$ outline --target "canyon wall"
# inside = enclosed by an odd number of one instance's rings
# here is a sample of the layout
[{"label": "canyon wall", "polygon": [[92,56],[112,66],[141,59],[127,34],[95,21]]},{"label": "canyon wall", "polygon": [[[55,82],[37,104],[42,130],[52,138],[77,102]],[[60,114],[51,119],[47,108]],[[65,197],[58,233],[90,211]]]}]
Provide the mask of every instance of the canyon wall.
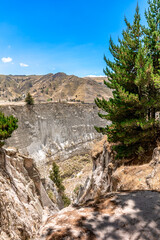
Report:
[{"label": "canyon wall", "polygon": [[13,148],[9,148],[5,149],[0,149],[0,240],[28,240],[34,238],[42,223],[44,218],[47,218],[51,213],[53,214],[58,211],[58,206],[50,200],[40,178],[39,173],[34,164],[32,159],[20,154]]},{"label": "canyon wall", "polygon": [[[18,129],[13,133],[11,138],[7,140],[7,146],[13,146],[19,149],[20,153],[27,154],[32,157],[33,157],[36,162],[37,166],[40,170],[42,166],[47,165],[47,160],[49,165],[49,160],[57,158],[61,161],[76,154],[82,154],[87,152],[90,148],[93,141],[101,137],[101,135],[95,131],[94,126],[104,126],[107,122],[98,117],[98,111],[97,107],[93,104],[84,104],[50,103],[45,103],[43,104],[38,104],[31,106],[5,106],[1,107],[1,111],[2,111],[7,115],[11,114],[18,118]],[[45,177],[45,168],[43,174]]]}]

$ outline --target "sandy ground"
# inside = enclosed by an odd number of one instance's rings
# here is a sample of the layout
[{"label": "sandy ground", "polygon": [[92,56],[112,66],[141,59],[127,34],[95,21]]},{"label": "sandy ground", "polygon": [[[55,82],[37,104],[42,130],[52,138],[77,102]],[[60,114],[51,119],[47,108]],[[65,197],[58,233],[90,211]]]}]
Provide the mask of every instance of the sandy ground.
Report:
[{"label": "sandy ground", "polygon": [[10,106],[15,105],[19,106],[27,104],[23,101],[19,102],[21,101],[17,102],[12,102],[4,101],[0,101],[0,106]]}]

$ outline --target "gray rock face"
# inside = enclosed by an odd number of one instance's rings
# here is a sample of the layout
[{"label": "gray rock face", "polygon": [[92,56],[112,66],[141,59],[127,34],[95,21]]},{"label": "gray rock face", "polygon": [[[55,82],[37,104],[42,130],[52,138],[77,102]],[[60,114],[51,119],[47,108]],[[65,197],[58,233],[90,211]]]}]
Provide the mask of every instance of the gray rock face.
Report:
[{"label": "gray rock face", "polygon": [[107,141],[105,141],[103,147],[98,147],[92,156],[94,165],[93,170],[92,177],[86,181],[86,184],[79,195],[79,197],[75,205],[64,209],[50,217],[47,220],[41,228],[39,232],[39,239],[44,240],[52,239],[83,240],[144,240],[156,240],[160,239],[160,219],[159,215],[160,209],[160,147],[158,147],[154,150],[152,159],[150,163],[141,165],[125,166],[118,167],[118,165],[112,158],[112,152]]},{"label": "gray rock face", "polygon": [[112,191],[112,175],[113,171],[112,156],[107,139],[106,141],[105,138],[101,141],[101,146],[96,150],[99,150],[94,152],[96,153],[92,153],[93,169],[93,171],[91,177],[87,179],[85,185],[81,188],[78,196],[75,202],[75,204],[81,204],[85,202],[90,199],[94,199],[108,192]]},{"label": "gray rock face", "polygon": [[36,233],[42,223],[42,218],[47,217],[47,212],[54,213],[58,211],[57,206],[53,204],[49,198],[43,186],[39,177],[39,174],[34,164],[32,159],[19,154],[16,150],[10,148],[5,150],[0,148],[0,240],[20,240],[33,239],[36,235]]},{"label": "gray rock face", "polygon": [[25,154],[29,154],[36,162],[37,167],[41,171],[42,166],[46,166],[47,171],[43,170],[43,177],[46,177],[48,170],[46,165],[47,157],[52,158],[59,157],[60,160],[66,159],[71,156],[81,153],[81,154],[86,153],[90,149],[90,145],[93,141],[101,136],[94,128],[95,125],[99,126],[103,126],[107,123],[98,117],[98,109],[92,104],[76,104],[54,103],[46,103],[42,104],[26,107],[28,106],[7,106],[0,108],[4,113],[9,115],[12,114],[18,118],[18,129],[14,132],[12,136],[7,142],[8,146],[13,146],[18,148],[21,153]]},{"label": "gray rock face", "polygon": [[108,192],[134,191],[144,190],[160,191],[160,184],[159,186],[160,178],[160,146],[154,149],[152,158],[150,162],[145,164],[140,165],[136,165],[126,166],[123,161],[119,162],[114,160],[110,146],[106,139],[101,141],[101,147],[98,148],[92,156],[93,166],[93,171],[91,177],[87,179],[85,184],[80,190],[78,197],[75,202],[75,204],[82,204],[91,199],[95,199],[106,194]]}]

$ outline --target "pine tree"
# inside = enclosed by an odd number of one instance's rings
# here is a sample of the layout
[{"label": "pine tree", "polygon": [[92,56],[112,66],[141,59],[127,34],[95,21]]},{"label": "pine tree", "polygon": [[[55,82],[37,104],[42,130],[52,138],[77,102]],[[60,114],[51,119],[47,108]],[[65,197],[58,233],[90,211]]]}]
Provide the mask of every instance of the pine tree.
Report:
[{"label": "pine tree", "polygon": [[29,105],[33,105],[34,104],[34,100],[31,94],[29,93],[28,92],[26,99],[25,97],[25,102]]},{"label": "pine tree", "polygon": [[60,175],[60,172],[59,167],[54,161],[52,165],[52,170],[50,172],[50,176],[49,176],[52,181],[54,182],[57,187],[59,192],[64,192],[65,188],[63,184],[63,181]]},{"label": "pine tree", "polygon": [[149,4],[148,10],[145,11],[145,15],[147,22],[148,26],[144,28],[145,36],[145,40],[144,38],[145,45],[148,49],[148,54],[150,55],[153,60],[154,73],[159,73],[160,67],[160,0],[148,0],[148,4]]},{"label": "pine tree", "polygon": [[[148,10],[145,11],[145,15],[147,22],[148,26],[144,28],[144,35],[145,33],[144,39],[144,43],[146,48],[148,52],[148,56],[152,59],[153,63],[153,69],[155,80],[155,84],[150,85],[150,95],[156,100],[153,102],[159,101],[159,98],[160,88],[158,88],[160,79],[160,0],[149,0],[148,3],[149,5]],[[152,107],[152,110],[149,110],[150,114],[152,118],[155,118],[155,113],[160,110],[159,107],[155,103],[155,107]]]},{"label": "pine tree", "polygon": [[158,124],[155,120],[155,115],[150,113],[156,110],[156,105],[160,105],[155,100],[154,92],[152,94],[151,86],[156,89],[155,82],[155,76],[153,72],[154,68],[152,58],[148,54],[142,42],[143,37],[143,33],[140,20],[139,8],[137,4],[136,12],[134,16],[134,20],[132,26],[125,17],[125,21],[127,28],[122,34],[123,38],[121,41],[119,38],[119,44],[115,45],[111,39],[110,42],[110,51],[115,61],[111,61],[104,57],[107,66],[104,71],[108,78],[108,82],[104,82],[109,88],[113,89],[113,98],[110,98],[108,102],[104,99],[96,99],[95,101],[98,107],[108,113],[106,114],[99,113],[100,117],[105,119],[111,121],[111,125],[107,125],[105,128],[101,128],[96,127],[97,131],[108,135],[109,142],[117,143],[114,147],[117,153],[117,158],[132,157],[136,155],[140,155],[151,148],[155,144],[158,130]]},{"label": "pine tree", "polygon": [[67,195],[65,193],[65,188],[63,184],[63,179],[61,177],[59,167],[54,161],[52,165],[52,170],[50,171],[50,175],[49,177],[54,183],[55,184],[62,199],[64,206],[65,207],[69,206],[71,202]]},{"label": "pine tree", "polygon": [[5,116],[1,111],[0,114],[0,146],[1,148],[4,144],[5,143],[5,139],[9,138],[10,137],[11,137],[12,132],[18,128],[17,121],[18,123],[18,119],[14,118],[11,114],[11,116]]}]

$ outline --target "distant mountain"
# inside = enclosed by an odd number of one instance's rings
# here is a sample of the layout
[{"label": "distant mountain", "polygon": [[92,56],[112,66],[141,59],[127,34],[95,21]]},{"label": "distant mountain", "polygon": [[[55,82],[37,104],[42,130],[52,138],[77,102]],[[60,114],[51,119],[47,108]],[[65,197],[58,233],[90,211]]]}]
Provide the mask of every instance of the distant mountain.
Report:
[{"label": "distant mountain", "polygon": [[111,90],[106,87],[103,83],[104,80],[107,80],[107,78],[96,78],[92,77],[80,78],[76,76],[72,75],[67,75],[64,73],[61,72],[54,74],[51,73],[46,75],[27,75],[29,76],[21,75],[0,75],[0,100],[17,101],[22,101],[25,97],[26,93],[30,92],[33,96],[36,102],[37,101],[79,101],[83,102],[92,103],[96,97],[103,97],[107,99],[112,96]]}]

